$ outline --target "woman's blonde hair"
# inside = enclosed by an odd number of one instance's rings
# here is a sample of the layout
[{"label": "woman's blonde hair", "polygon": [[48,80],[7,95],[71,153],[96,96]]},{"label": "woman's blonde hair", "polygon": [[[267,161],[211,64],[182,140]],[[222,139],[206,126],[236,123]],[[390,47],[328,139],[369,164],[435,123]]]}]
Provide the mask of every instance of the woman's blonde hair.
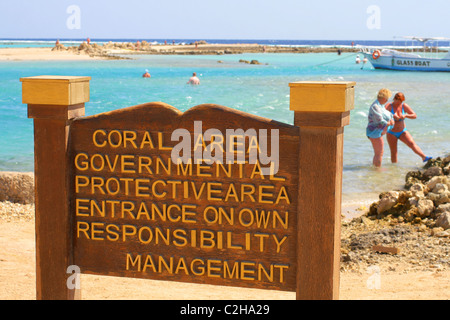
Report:
[{"label": "woman's blonde hair", "polygon": [[388,89],[385,88],[381,89],[378,93],[377,99],[384,98],[388,100],[392,95],[391,91]]}]

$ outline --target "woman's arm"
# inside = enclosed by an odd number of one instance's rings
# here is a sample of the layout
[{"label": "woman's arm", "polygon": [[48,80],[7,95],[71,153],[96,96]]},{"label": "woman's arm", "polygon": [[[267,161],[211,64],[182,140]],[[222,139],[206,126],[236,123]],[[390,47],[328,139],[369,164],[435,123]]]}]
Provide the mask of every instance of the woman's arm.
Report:
[{"label": "woman's arm", "polygon": [[414,112],[410,106],[405,103],[403,106],[405,111],[405,114],[403,115],[402,116],[403,119],[407,118],[410,119],[416,119],[417,117],[416,113]]}]

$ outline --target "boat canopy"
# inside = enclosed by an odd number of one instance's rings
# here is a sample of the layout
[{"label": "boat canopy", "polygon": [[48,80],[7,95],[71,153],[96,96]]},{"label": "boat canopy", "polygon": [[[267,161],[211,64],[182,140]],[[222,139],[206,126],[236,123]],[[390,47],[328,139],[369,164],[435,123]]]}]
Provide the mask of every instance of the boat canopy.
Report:
[{"label": "boat canopy", "polygon": [[403,52],[397,50],[387,49],[382,49],[381,51],[382,55],[388,56],[392,56],[406,58],[420,58],[421,56],[415,53]]},{"label": "boat canopy", "polygon": [[450,38],[440,37],[426,37],[408,36],[403,36],[401,37],[396,37],[394,38],[399,38],[408,39],[421,42],[424,43],[431,41],[450,41]]}]

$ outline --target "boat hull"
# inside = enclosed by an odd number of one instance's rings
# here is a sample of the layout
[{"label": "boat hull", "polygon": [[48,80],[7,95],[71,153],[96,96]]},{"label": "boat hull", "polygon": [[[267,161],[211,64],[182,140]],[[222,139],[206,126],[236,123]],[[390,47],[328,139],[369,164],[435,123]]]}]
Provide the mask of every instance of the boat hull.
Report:
[{"label": "boat hull", "polygon": [[399,70],[408,71],[429,71],[450,72],[450,59],[431,59],[423,58],[407,57],[385,56],[381,55],[378,59],[374,59],[371,54],[364,53],[365,57],[370,61],[374,68],[379,69]]}]

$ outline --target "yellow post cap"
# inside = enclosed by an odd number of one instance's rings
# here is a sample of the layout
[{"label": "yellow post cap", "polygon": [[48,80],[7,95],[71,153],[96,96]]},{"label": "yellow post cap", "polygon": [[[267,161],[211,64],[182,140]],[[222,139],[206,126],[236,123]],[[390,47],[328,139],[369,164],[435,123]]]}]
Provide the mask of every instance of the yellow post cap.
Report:
[{"label": "yellow post cap", "polygon": [[311,112],[344,112],[352,110],[354,107],[354,88],[357,82],[345,81],[330,82],[326,81],[301,81],[299,82],[294,82],[289,84],[290,88],[290,110],[294,111]]},{"label": "yellow post cap", "polygon": [[31,77],[21,78],[22,86],[22,101],[24,104],[47,105],[62,105],[66,106],[84,103],[89,101],[90,97],[89,81],[91,80],[91,77],[68,76],[37,76]]}]

